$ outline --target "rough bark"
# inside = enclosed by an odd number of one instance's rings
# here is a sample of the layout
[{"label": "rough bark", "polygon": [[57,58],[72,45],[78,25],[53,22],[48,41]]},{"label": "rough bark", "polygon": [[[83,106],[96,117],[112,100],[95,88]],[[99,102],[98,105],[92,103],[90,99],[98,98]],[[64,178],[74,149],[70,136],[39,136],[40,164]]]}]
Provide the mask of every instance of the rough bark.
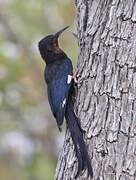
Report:
[{"label": "rough bark", "polygon": [[[81,120],[82,129],[85,129],[85,139],[92,162],[94,174],[94,180],[136,180],[136,0],[76,0],[77,12],[77,25],[79,50],[78,71],[78,92],[76,104],[78,115]],[[75,156],[73,144],[68,131],[67,131],[63,148],[58,161],[55,180],[68,180],[73,179],[77,169],[77,161]],[[77,179],[86,179],[86,172]]]}]

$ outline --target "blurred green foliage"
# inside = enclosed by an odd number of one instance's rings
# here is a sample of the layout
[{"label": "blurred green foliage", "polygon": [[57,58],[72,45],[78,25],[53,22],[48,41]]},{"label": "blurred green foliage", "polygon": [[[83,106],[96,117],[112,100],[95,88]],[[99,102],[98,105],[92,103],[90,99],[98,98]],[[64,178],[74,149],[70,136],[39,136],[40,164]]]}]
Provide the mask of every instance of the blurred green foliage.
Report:
[{"label": "blurred green foliage", "polygon": [[75,15],[74,2],[71,0],[25,0],[0,0],[0,180],[52,180],[55,172],[56,161],[63,139],[59,134],[53,117],[51,114],[47,99],[46,88],[43,77],[44,64],[40,57],[37,46],[39,39],[48,34],[54,32],[67,25],[71,25],[70,29],[63,34],[60,39],[60,44],[72,60],[76,62],[77,56],[76,47],[77,49],[77,43],[71,32],[73,32],[75,28]]}]

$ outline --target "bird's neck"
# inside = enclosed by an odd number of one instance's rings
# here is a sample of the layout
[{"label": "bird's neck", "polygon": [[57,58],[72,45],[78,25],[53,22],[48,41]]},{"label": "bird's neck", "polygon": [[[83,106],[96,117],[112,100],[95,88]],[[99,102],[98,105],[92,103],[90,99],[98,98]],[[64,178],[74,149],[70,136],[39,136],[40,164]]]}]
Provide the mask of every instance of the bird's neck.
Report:
[{"label": "bird's neck", "polygon": [[63,59],[67,58],[67,55],[62,51],[58,53],[49,53],[51,54],[48,53],[45,59],[46,64],[50,64],[57,61],[61,61]]}]

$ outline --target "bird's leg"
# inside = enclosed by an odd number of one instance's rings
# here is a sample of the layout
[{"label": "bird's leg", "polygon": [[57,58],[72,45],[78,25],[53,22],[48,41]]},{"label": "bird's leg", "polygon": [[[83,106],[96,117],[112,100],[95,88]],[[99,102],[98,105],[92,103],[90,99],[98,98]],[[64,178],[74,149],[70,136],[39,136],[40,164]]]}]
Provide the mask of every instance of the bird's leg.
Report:
[{"label": "bird's leg", "polygon": [[79,69],[75,68],[73,70],[73,76],[72,77],[75,83],[79,82],[77,80],[77,76],[76,78],[78,70]]}]

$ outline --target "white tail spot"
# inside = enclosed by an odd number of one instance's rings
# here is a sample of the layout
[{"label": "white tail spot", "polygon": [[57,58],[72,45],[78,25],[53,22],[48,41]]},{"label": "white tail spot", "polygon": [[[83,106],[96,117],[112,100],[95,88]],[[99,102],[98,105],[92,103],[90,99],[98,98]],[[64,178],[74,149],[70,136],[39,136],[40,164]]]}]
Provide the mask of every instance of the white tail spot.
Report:
[{"label": "white tail spot", "polygon": [[65,106],[66,102],[66,97],[63,101],[62,106],[63,108]]}]

